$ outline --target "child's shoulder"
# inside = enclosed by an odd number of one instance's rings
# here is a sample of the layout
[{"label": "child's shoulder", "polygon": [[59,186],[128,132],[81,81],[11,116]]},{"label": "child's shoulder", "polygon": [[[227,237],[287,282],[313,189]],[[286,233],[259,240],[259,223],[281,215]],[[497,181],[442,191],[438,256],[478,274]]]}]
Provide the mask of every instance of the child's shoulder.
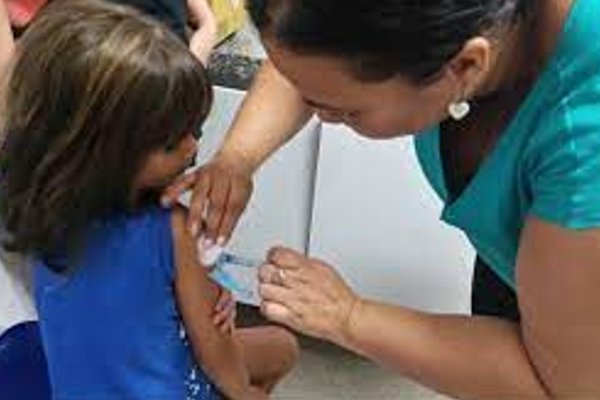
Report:
[{"label": "child's shoulder", "polygon": [[124,229],[128,230],[154,226],[164,224],[170,221],[172,210],[155,206],[148,206],[128,212],[120,214],[115,214],[107,218],[99,220],[93,225],[103,228]]},{"label": "child's shoulder", "polygon": [[189,212],[188,208],[181,204],[177,202],[169,211],[171,218],[172,223],[174,228],[186,228],[187,220]]},{"label": "child's shoulder", "polygon": [[87,230],[86,241],[87,245],[95,249],[109,248],[113,250],[117,248],[127,252],[131,248],[164,248],[167,256],[172,245],[173,234],[171,228],[171,220],[172,210],[153,206],[138,209],[128,212],[112,215],[106,218],[100,219],[92,223]]},{"label": "child's shoulder", "polygon": [[[188,218],[189,210],[184,206],[180,204],[176,204],[170,211],[170,218],[173,235],[173,239],[177,248],[181,250],[189,250],[190,247],[195,241],[188,228]],[[190,251],[184,251],[184,253],[188,253]],[[192,249],[195,246],[191,246]]]}]

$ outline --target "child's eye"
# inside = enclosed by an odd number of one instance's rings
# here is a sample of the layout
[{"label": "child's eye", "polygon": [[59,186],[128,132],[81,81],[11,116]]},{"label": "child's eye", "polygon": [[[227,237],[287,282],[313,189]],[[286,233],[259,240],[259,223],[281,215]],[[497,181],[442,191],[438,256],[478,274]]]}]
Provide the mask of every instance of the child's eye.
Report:
[{"label": "child's eye", "polygon": [[176,145],[169,143],[164,147],[164,151],[168,153],[172,152],[176,149]]}]

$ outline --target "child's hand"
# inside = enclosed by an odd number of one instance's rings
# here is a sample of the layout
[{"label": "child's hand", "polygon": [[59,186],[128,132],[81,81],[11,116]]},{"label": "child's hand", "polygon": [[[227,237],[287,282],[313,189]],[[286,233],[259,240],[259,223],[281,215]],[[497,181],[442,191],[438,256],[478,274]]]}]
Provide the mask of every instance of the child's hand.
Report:
[{"label": "child's hand", "polygon": [[231,334],[235,330],[236,308],[236,304],[235,300],[230,292],[224,288],[220,288],[219,300],[217,302],[214,315],[213,322],[223,334]]}]

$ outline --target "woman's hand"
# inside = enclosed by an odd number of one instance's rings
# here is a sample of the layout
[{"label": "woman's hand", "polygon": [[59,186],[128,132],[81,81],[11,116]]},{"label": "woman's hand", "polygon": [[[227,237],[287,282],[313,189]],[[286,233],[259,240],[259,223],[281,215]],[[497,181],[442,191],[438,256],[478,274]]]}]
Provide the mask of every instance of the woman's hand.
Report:
[{"label": "woman's hand", "polygon": [[262,311],[269,319],[286,325],[305,334],[321,338],[338,343],[343,342],[348,334],[348,330],[353,311],[361,300],[349,287],[332,267],[320,261],[307,258],[299,253],[285,248],[275,248],[270,251],[266,264],[260,268],[260,287],[259,292],[262,298]]},{"label": "woman's hand", "polygon": [[221,288],[220,291],[219,298],[215,307],[213,322],[223,334],[231,334],[235,331],[236,313],[236,302],[232,295],[228,290]]},{"label": "woman's hand", "polygon": [[188,221],[188,228],[193,236],[198,236],[201,230],[204,238],[214,242],[227,243],[236,225],[239,218],[246,206],[253,190],[252,175],[253,170],[246,167],[242,158],[226,157],[218,154],[212,161],[178,180],[165,191],[162,201],[164,205],[171,205],[177,201],[178,197],[186,191],[192,189],[193,194],[190,206]]}]

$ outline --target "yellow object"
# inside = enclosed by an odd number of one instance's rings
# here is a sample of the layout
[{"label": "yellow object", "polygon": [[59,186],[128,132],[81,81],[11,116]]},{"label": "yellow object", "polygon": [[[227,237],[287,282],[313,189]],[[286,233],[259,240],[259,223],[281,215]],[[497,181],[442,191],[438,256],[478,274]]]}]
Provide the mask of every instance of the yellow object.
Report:
[{"label": "yellow object", "polygon": [[244,0],[210,0],[211,7],[216,17],[218,26],[217,41],[219,43],[236,31],[241,28],[246,18],[246,13]]}]

